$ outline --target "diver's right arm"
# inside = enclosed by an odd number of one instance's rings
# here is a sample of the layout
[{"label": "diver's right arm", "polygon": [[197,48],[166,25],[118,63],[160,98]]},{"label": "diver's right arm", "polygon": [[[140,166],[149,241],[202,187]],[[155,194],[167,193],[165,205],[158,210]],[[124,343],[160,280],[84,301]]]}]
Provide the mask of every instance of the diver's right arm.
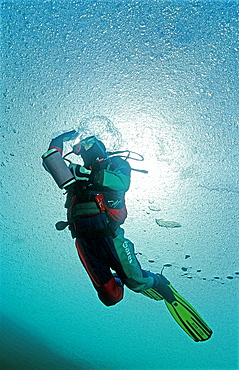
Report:
[{"label": "diver's right arm", "polygon": [[62,154],[63,150],[63,142],[71,140],[73,140],[78,134],[76,130],[71,130],[71,131],[64,133],[51,140],[49,147],[49,150],[54,148]]}]

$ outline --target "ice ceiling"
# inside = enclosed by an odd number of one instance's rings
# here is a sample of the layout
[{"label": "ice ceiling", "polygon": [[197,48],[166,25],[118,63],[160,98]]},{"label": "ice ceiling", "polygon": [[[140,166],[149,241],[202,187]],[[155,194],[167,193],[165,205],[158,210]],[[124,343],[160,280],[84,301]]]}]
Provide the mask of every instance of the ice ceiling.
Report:
[{"label": "ice ceiling", "polygon": [[[239,155],[238,98],[238,1],[2,1],[2,85],[1,188],[2,198],[1,215],[2,237],[1,257],[2,317],[2,367],[8,369],[191,369],[236,369],[238,364],[238,214],[239,179],[238,164]],[[60,233],[55,230],[54,224],[65,217],[63,193],[41,166],[41,155],[45,152],[52,137],[74,128],[84,135],[95,134],[105,141],[108,150],[128,149],[144,156],[144,162],[130,161],[132,168],[148,170],[148,174],[133,171],[131,187],[127,194],[128,219],[125,224],[126,236],[134,242],[138,258],[144,268],[158,273],[165,263],[164,273],[172,283],[199,311],[214,330],[214,335],[203,347],[190,341],[172,319],[163,305],[126,290],[124,301],[112,308],[106,308],[98,300],[89,280],[78,259],[73,242],[67,230]],[[165,227],[165,222],[179,223],[182,227]]]}]

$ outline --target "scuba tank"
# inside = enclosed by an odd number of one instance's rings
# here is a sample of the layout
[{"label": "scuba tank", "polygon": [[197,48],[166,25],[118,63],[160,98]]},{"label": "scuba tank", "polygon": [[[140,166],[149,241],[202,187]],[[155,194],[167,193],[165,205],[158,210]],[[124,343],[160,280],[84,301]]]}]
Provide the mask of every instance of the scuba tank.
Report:
[{"label": "scuba tank", "polygon": [[61,189],[65,188],[76,181],[73,174],[67,166],[64,160],[61,155],[57,149],[54,148],[47,151],[47,152],[42,155],[43,163],[44,168],[49,172],[57,184]]}]

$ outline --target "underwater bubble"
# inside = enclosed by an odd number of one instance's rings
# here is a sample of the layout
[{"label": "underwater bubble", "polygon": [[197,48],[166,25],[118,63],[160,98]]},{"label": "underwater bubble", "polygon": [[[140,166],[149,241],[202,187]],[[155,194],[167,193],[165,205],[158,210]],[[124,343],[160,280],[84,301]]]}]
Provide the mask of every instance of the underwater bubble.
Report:
[{"label": "underwater bubble", "polygon": [[215,279],[220,279],[220,277],[216,276],[212,277]]},{"label": "underwater bubble", "polygon": [[199,269],[198,268],[197,272],[201,272],[203,270]]},{"label": "underwater bubble", "polygon": [[161,208],[158,202],[158,200],[152,199],[148,199],[148,204],[149,202],[148,208],[153,211],[161,211]]},{"label": "underwater bubble", "polygon": [[152,263],[155,262],[153,259],[149,259],[148,262]]},{"label": "underwater bubble", "polygon": [[135,252],[135,255],[142,255],[144,253],[139,252]]},{"label": "underwater bubble", "polygon": [[156,206],[148,206],[148,208],[152,211],[161,211],[161,208]]},{"label": "underwater bubble", "polygon": [[161,227],[170,228],[174,228],[181,227],[181,224],[177,223],[179,222],[171,221],[166,221],[162,219],[156,219],[156,223]]},{"label": "underwater bubble", "polygon": [[95,116],[84,118],[79,123],[78,131],[80,134],[80,140],[88,136],[95,136],[104,143],[108,151],[113,151],[119,149],[122,145],[122,137],[120,132],[110,120],[106,116],[95,115]]},{"label": "underwater bubble", "polygon": [[169,263],[166,263],[162,266],[165,267],[171,267],[173,265]]},{"label": "underwater bubble", "polygon": [[188,276],[187,277],[187,278],[192,279],[192,276],[190,275]]},{"label": "underwater bubble", "polygon": [[233,276],[227,276],[227,279],[233,279]]},{"label": "underwater bubble", "polygon": [[235,272],[236,275],[239,275],[239,272]]}]

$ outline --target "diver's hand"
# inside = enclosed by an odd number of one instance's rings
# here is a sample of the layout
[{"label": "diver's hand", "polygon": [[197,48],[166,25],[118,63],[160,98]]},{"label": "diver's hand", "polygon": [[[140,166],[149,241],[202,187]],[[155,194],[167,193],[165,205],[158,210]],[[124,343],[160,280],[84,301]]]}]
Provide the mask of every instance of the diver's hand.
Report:
[{"label": "diver's hand", "polygon": [[70,131],[62,134],[57,138],[62,138],[63,142],[69,141],[75,139],[77,137],[78,133],[76,130],[72,130]]},{"label": "diver's hand", "polygon": [[95,172],[99,172],[103,170],[109,168],[107,167],[111,164],[111,160],[110,158],[106,158],[106,159],[99,161],[94,161],[92,164],[92,171]]},{"label": "diver's hand", "polygon": [[78,134],[76,130],[71,130],[71,131],[64,133],[51,140],[49,147],[49,149],[56,148],[62,155],[63,149],[63,142],[67,141],[72,140],[78,136]]},{"label": "diver's hand", "polygon": [[71,163],[69,166],[69,168],[73,174],[76,180],[85,181],[89,181],[91,176],[91,170],[89,170],[83,166],[77,164]]}]

